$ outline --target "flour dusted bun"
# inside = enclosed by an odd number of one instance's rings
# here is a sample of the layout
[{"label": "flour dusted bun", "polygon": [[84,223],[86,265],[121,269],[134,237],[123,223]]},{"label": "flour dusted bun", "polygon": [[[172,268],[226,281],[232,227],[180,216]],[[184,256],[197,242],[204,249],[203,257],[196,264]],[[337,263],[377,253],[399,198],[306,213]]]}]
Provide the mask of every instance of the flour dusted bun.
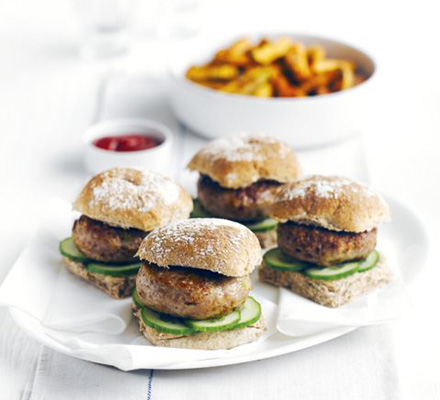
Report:
[{"label": "flour dusted bun", "polygon": [[261,261],[261,248],[258,240],[254,233],[243,225],[228,220],[212,218],[197,218],[170,224],[152,231],[143,241],[136,255],[141,259],[162,267],[175,266],[182,266],[208,270],[228,276],[237,277],[248,275]]},{"label": "flour dusted bun", "polygon": [[269,210],[269,216],[282,222],[291,221],[302,224],[307,224],[322,227],[330,230],[354,232],[365,232],[377,227],[381,222],[390,220],[390,212],[388,206],[379,194],[362,184],[346,178],[335,176],[329,176],[313,175],[283,186]]},{"label": "flour dusted bun", "polygon": [[74,203],[74,209],[90,218],[104,222],[110,225],[126,228],[135,228],[145,231],[150,231],[160,226],[174,221],[188,218],[193,206],[191,197],[181,186],[161,174],[146,170],[139,170],[131,168],[113,168],[97,175],[88,182]]},{"label": "flour dusted bun", "polygon": [[260,180],[272,180],[282,183],[291,182],[299,178],[301,172],[297,159],[292,149],[285,143],[270,137],[244,136],[217,139],[213,141],[199,151],[188,164],[188,168],[208,176],[225,188],[231,188],[235,189],[248,186]]}]

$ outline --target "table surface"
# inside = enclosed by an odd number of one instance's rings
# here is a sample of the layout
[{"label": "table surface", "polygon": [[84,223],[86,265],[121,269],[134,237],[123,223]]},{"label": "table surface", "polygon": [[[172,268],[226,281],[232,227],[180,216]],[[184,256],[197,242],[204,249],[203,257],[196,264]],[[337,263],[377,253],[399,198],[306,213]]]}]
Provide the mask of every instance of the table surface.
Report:
[{"label": "table surface", "polygon": [[[48,196],[72,199],[88,176],[82,165],[81,134],[92,121],[122,116],[145,116],[166,122],[176,133],[174,174],[181,182],[189,177],[181,169],[188,158],[205,141],[186,130],[175,121],[167,102],[168,83],[164,72],[165,58],[177,42],[169,40],[153,41],[143,36],[142,16],[152,18],[144,8],[138,15],[136,40],[129,57],[113,62],[83,62],[77,56],[77,32],[70,3],[51,0],[0,2],[0,47],[2,54],[0,70],[0,180],[2,187],[0,199],[0,283],[6,275],[37,225],[40,211]],[[71,358],[43,347],[20,331],[5,309],[0,309],[0,398],[9,399],[139,399],[194,398],[198,393],[207,399],[230,398],[266,398],[429,399],[440,398],[440,352],[436,297],[440,272],[432,251],[422,275],[410,287],[413,305],[408,317],[389,325],[364,328],[325,344],[289,355],[243,365],[191,371],[140,371],[129,373]],[[368,5],[354,7],[350,1],[317,2],[307,5],[273,0],[265,2],[224,0],[221,11],[213,0],[200,5],[201,32],[207,35],[239,31],[308,31],[351,40],[373,50],[380,63],[380,83],[376,104],[361,137],[332,149],[302,151],[298,154],[309,170],[344,173],[372,182],[375,187],[400,199],[417,212],[426,224],[433,250],[440,237],[436,225],[440,220],[438,176],[440,172],[439,142],[440,116],[440,75],[435,72],[440,56],[436,50],[439,33],[435,10],[428,1],[401,3],[370,1]],[[341,150],[347,153],[347,162],[334,161],[334,153]],[[292,15],[299,16],[292,28]]]}]

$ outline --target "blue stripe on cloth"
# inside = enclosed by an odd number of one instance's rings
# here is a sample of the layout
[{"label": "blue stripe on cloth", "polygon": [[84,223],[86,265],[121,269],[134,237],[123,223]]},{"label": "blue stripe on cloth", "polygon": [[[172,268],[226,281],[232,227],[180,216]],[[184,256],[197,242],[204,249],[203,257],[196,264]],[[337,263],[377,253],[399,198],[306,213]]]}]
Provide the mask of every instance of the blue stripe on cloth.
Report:
[{"label": "blue stripe on cloth", "polygon": [[153,368],[150,372],[148,380],[148,385],[147,400],[151,400],[152,392],[152,387],[154,372]]}]

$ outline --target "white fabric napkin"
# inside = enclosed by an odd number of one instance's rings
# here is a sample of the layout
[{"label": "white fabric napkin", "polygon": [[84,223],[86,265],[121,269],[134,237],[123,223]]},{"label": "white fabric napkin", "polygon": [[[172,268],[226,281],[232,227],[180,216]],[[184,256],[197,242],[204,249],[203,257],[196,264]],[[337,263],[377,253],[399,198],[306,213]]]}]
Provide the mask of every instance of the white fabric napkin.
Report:
[{"label": "white fabric napkin", "polygon": [[124,331],[131,319],[130,300],[115,300],[76,277],[63,268],[58,248],[59,241],[70,235],[74,216],[69,203],[53,199],[48,206],[48,212],[35,236],[27,250],[22,254],[2,286],[0,293],[0,304],[18,308],[37,318],[46,327],[77,332],[86,332],[91,331],[118,334]]},{"label": "white fabric napkin", "polygon": [[[304,336],[314,334],[338,327],[357,327],[388,322],[404,315],[410,305],[410,300],[402,278],[396,269],[392,267],[394,275],[392,280],[389,284],[338,308],[325,307],[285,289],[280,289],[276,327],[279,332],[291,336]],[[387,262],[389,266],[394,267],[394,258],[392,254],[387,255]]]},{"label": "white fabric napkin", "polygon": [[76,332],[100,332],[110,334],[120,334],[126,329],[132,318],[131,307],[131,298],[127,299],[119,300],[111,298],[103,292],[94,288],[92,289],[91,285],[74,276],[62,267],[57,284],[44,318],[42,322],[44,326],[48,327]]}]

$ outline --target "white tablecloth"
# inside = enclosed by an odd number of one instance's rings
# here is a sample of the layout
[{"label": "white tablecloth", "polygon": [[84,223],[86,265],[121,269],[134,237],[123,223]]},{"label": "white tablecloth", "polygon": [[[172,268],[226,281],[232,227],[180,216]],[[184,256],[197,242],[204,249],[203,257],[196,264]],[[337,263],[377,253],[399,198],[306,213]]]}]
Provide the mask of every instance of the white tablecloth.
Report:
[{"label": "white tablecloth", "polygon": [[[175,148],[176,175],[182,182],[190,178],[181,168],[189,157],[205,141],[183,129],[173,118],[165,100],[166,82],[163,67],[165,52],[160,45],[139,40],[130,59],[125,61],[128,72],[111,74],[103,103],[96,107],[97,88],[105,66],[80,63],[75,56],[75,29],[71,20],[67,3],[51,0],[36,3],[24,0],[0,5],[0,47],[3,51],[0,68],[0,187],[0,280],[4,277],[35,226],[46,197],[54,195],[72,199],[87,177],[81,162],[81,134],[93,119],[142,115],[166,122],[178,135]],[[70,358],[39,345],[19,331],[5,310],[0,310],[0,399],[170,399],[270,398],[315,399],[440,399],[438,327],[436,304],[437,283],[440,277],[436,258],[431,254],[423,275],[412,285],[413,311],[406,319],[392,325],[365,328],[317,347],[273,359],[242,365],[203,370],[177,371],[143,371],[128,373]],[[227,0],[223,10],[207,2],[201,6],[203,29],[212,31],[231,30],[313,31],[346,38],[374,49],[382,64],[382,85],[370,123],[363,133],[363,140],[355,139],[338,147],[300,153],[301,160],[311,170],[346,174],[370,181],[377,187],[405,201],[425,218],[434,246],[440,238],[436,225],[440,219],[438,184],[440,165],[438,151],[440,76],[434,72],[440,56],[434,50],[438,36],[436,16],[425,1],[395,6],[376,1],[354,7],[352,2],[344,1],[297,4],[279,1],[252,2]],[[144,75],[132,75],[134,71],[144,70]],[[231,15],[232,4],[237,10]]]}]

